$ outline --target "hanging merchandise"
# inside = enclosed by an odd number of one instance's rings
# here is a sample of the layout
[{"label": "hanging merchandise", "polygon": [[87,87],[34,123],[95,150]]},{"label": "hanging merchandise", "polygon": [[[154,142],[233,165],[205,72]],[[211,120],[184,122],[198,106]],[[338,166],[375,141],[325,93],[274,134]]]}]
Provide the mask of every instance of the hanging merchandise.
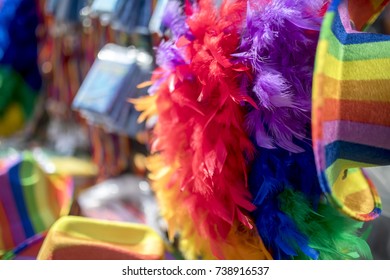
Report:
[{"label": "hanging merchandise", "polygon": [[46,3],[46,12],[53,14],[58,22],[62,22],[66,24],[80,22],[80,10],[87,5],[88,0],[60,0],[62,1],[56,0],[48,0]]},{"label": "hanging merchandise", "polygon": [[[133,162],[134,158],[141,158],[145,148],[139,145],[144,142],[145,135],[143,125],[139,125],[136,120],[138,116],[132,105],[128,103],[127,98],[141,96],[147,92],[143,89],[136,88],[138,84],[149,79],[152,68],[153,59],[150,54],[151,46],[148,33],[138,35],[128,32],[139,32],[134,29],[121,29],[117,30],[113,28],[117,21],[118,5],[123,5],[118,1],[94,1],[80,11],[83,30],[80,47],[83,51],[83,77],[85,77],[77,88],[77,100],[72,100],[73,108],[77,116],[82,115],[81,123],[87,122],[87,130],[90,142],[92,156],[100,170],[99,180],[119,175],[124,172],[130,170],[142,175],[145,168],[138,163]],[[149,22],[150,17],[146,11],[153,6],[147,1],[136,1],[139,9],[136,15],[143,14],[143,20]],[[125,6],[121,13],[134,13]],[[129,45],[138,47],[136,49],[128,48]],[[102,97],[96,90],[107,95]],[[65,107],[71,107],[67,102]],[[108,79],[106,83],[102,77]],[[91,98],[91,94],[98,95]],[[95,107],[99,102],[100,106]],[[141,6],[140,2],[145,2]]]},{"label": "hanging merchandise", "polygon": [[137,33],[144,34],[149,34],[149,30],[148,27],[150,19],[152,15],[153,5],[153,0],[136,1],[138,0],[118,0],[115,8],[112,25],[114,29],[120,30],[129,34]]},{"label": "hanging merchandise", "polygon": [[54,115],[64,115],[69,117],[70,111],[70,106],[83,78],[84,59],[82,59],[84,55],[81,46],[81,34],[80,9],[85,5],[85,1],[57,1],[53,11],[45,11],[54,17],[54,25],[49,27],[49,33],[51,37],[47,44],[48,52],[52,55],[48,58],[51,65],[52,72],[48,87],[49,107],[49,111]]},{"label": "hanging merchandise", "polygon": [[169,0],[158,0],[155,8],[153,11],[149,24],[148,28],[150,33],[158,38],[164,37],[163,36],[166,30],[166,26],[164,26],[163,21],[165,11],[168,4]]},{"label": "hanging merchandise", "polygon": [[[84,0],[70,1],[42,0],[40,4],[41,9],[40,13],[44,24],[39,28],[43,41],[39,54],[39,59],[44,80],[44,110],[47,116],[47,129],[45,137],[45,145],[50,146],[53,150],[68,156],[77,153],[87,153],[89,146],[85,128],[80,117],[70,109],[71,103],[84,77],[88,67],[85,57],[85,51],[82,44],[82,31],[81,24],[80,9],[88,3]],[[73,135],[77,136],[76,139],[70,139]]]},{"label": "hanging merchandise", "polygon": [[144,225],[128,223],[98,220],[89,218],[73,216],[67,216],[60,219],[52,226],[43,244],[38,256],[38,260],[158,260],[164,258],[164,243],[160,236],[149,227]]},{"label": "hanging merchandise", "polygon": [[153,59],[151,55],[146,52],[131,47],[127,48],[114,44],[107,44],[99,53],[94,63],[83,82],[73,102],[73,109],[77,110],[84,117],[88,124],[93,157],[100,169],[100,178],[104,179],[119,175],[127,170],[131,170],[137,174],[144,173],[142,166],[138,166],[134,159],[146,153],[145,148],[139,143],[144,143],[145,128],[143,124],[137,124],[139,113],[127,99],[146,95],[146,90],[136,87],[143,81],[150,79]]},{"label": "hanging merchandise", "polygon": [[85,75],[86,75],[96,58],[100,50],[108,43],[114,43],[118,44],[122,42],[123,34],[122,36],[115,30],[111,26],[111,25],[118,0],[106,1],[94,0],[91,5],[84,8],[81,12],[83,24],[83,29],[82,45],[85,50],[85,56],[88,63],[88,67],[86,70]]},{"label": "hanging merchandise", "polygon": [[84,8],[81,12],[83,19],[84,30],[83,43],[87,49],[87,55],[90,59],[93,52],[94,54],[92,63],[100,50],[108,43],[114,43],[125,47],[132,45],[152,53],[150,38],[150,33],[148,27],[154,6],[154,0],[138,1],[132,1],[111,0],[107,1],[93,0],[91,5]]},{"label": "hanging merchandise", "polygon": [[94,0],[91,6],[91,10],[94,12],[99,13],[105,13],[110,14],[114,13],[118,3],[118,0]]},{"label": "hanging merchandise", "polygon": [[154,0],[136,1],[132,1],[113,0],[107,1],[93,0],[91,5],[82,10],[82,14],[86,19],[83,24],[85,28],[85,40],[88,47],[95,46],[96,54],[106,43],[114,43],[123,46],[132,45],[152,53],[150,37],[150,33],[148,27],[154,6]]},{"label": "hanging merchandise", "polygon": [[[354,29],[351,23],[360,28],[371,22],[370,17],[374,17],[388,1],[334,1],[331,6],[324,20],[321,33],[321,39],[318,47],[313,92],[313,142],[318,172],[322,189],[343,212],[356,219],[363,221],[372,220],[380,214],[381,208],[380,199],[375,188],[360,167],[365,167],[381,165],[390,165],[390,100],[389,96],[390,88],[390,35],[366,33]],[[356,13],[357,8],[367,13]]]},{"label": "hanging merchandise", "polygon": [[142,166],[136,165],[135,158],[147,152],[144,152],[145,148],[141,147],[141,144],[125,135],[121,135],[114,133],[109,133],[103,128],[95,126],[89,126],[88,131],[90,138],[92,149],[91,153],[93,161],[99,167],[99,181],[109,178],[113,176],[117,176],[127,171],[131,171],[138,175],[143,175],[146,169]]},{"label": "hanging merchandise", "polygon": [[38,40],[35,33],[38,23],[37,8],[34,0],[4,0],[0,6],[0,111],[0,136],[10,136],[22,129],[28,120],[32,117],[42,83],[37,63],[37,56]]},{"label": "hanging merchandise", "polygon": [[73,182],[71,177],[45,171],[45,167],[40,165],[31,153],[27,152],[19,154],[1,159],[0,164],[0,226],[1,230],[0,249],[0,254],[4,259],[21,258],[36,258],[39,249],[46,232],[55,221],[61,216],[68,214],[73,190]]},{"label": "hanging merchandise", "polygon": [[80,112],[85,119],[92,125],[105,127],[106,131],[126,135],[134,139],[137,138],[137,134],[143,131],[143,127],[136,122],[139,115],[132,104],[128,102],[128,98],[134,98],[142,96],[146,94],[146,90],[138,89],[137,85],[146,80],[150,79],[150,74],[152,70],[152,58],[148,53],[132,48],[127,48],[112,44],[108,44],[100,51],[96,60],[83,82],[74,100],[72,107]]}]

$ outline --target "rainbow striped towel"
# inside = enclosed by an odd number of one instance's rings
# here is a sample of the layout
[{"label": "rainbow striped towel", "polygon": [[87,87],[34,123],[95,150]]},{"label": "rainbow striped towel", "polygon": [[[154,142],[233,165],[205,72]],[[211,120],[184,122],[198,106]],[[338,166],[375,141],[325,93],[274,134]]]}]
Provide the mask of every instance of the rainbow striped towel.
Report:
[{"label": "rainbow striped towel", "polygon": [[[390,35],[364,33],[354,30],[351,25],[351,21],[361,28],[370,23],[375,16],[389,1],[353,1],[349,2],[337,0],[332,2],[324,19],[316,59],[313,88],[313,143],[320,182],[324,192],[328,194],[339,208],[348,215],[358,220],[367,221],[375,218],[381,213],[381,204],[380,199],[374,187],[359,167],[390,165]],[[351,18],[348,11],[353,11],[354,18]],[[357,10],[363,11],[360,15]]]},{"label": "rainbow striped towel", "polygon": [[35,244],[43,238],[39,237],[62,215],[67,214],[70,204],[72,195],[73,183],[71,177],[54,174],[47,174],[34,159],[30,153],[26,152],[20,156],[3,160],[0,165],[0,258],[3,253],[3,258],[10,258],[25,249],[30,245]]}]

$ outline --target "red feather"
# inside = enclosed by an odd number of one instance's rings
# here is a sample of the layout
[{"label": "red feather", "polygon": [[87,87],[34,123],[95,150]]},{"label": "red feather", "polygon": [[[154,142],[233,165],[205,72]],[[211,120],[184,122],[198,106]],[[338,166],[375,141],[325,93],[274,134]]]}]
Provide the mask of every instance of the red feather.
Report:
[{"label": "red feather", "polygon": [[[240,32],[246,11],[246,1],[225,1],[217,12],[211,0],[200,0],[197,8],[185,10],[191,15],[186,22],[194,39],[190,40],[184,37],[178,39],[176,46],[183,52],[188,65],[176,67],[158,88],[156,92],[158,120],[154,133],[155,137],[154,150],[160,154],[168,165],[178,162],[179,167],[171,178],[172,186],[179,182],[180,190],[185,193],[185,203],[199,235],[210,242],[214,254],[220,258],[222,250],[218,246],[221,240],[226,240],[234,227],[238,223],[252,230],[249,212],[255,209],[251,202],[251,196],[247,186],[247,170],[248,162],[253,156],[254,148],[243,128],[245,111],[241,103],[248,102],[255,104],[251,98],[240,89],[238,77],[246,68],[240,65],[232,65],[231,54],[236,52],[240,39]],[[163,74],[161,70],[156,70],[154,79],[158,80]]]}]

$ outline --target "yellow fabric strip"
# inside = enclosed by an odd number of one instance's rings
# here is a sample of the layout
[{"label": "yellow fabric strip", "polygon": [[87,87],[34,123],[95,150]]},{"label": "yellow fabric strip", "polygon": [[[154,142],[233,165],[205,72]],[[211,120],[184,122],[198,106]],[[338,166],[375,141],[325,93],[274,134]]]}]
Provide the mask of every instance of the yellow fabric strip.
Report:
[{"label": "yellow fabric strip", "polygon": [[337,80],[390,80],[390,59],[376,59],[360,61],[341,61],[336,58],[327,52],[324,60],[328,62],[324,64],[324,74],[328,76]]},{"label": "yellow fabric strip", "polygon": [[94,163],[87,160],[80,159],[72,157],[50,157],[50,161],[52,162],[55,167],[55,172],[56,174],[76,176],[98,176],[98,167]]},{"label": "yellow fabric strip", "polygon": [[[339,81],[333,78],[320,74],[323,84],[324,91],[323,92],[325,98],[336,99],[348,100],[361,101],[366,101],[389,102],[389,82],[386,80],[367,80],[363,81],[355,80],[349,80]],[[357,94],[360,92],[362,94]]]},{"label": "yellow fabric strip", "polygon": [[82,217],[70,216],[66,216],[57,221],[50,230],[65,233],[73,237],[82,239],[121,244],[126,245],[136,245],[142,242],[154,240],[159,242],[160,238],[153,230],[146,226],[138,224],[133,224],[120,222],[104,221],[99,221]]},{"label": "yellow fabric strip", "polygon": [[44,177],[45,175],[42,170],[41,171],[38,167],[37,172],[39,173],[39,177],[38,175],[39,180],[37,183],[38,188],[37,186],[34,190],[35,192],[35,198],[37,202],[38,210],[46,228],[46,229],[50,227],[56,219],[56,216],[48,201],[51,197],[49,196],[49,192],[47,183]]}]

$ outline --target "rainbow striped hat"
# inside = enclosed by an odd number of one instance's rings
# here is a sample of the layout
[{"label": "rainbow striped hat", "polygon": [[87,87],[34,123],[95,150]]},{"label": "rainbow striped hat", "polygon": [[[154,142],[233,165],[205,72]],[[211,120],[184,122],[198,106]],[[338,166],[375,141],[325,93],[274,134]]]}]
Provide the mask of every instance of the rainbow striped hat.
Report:
[{"label": "rainbow striped hat", "polygon": [[153,229],[146,225],[130,223],[109,221],[76,216],[64,216],[56,221],[49,231],[47,236],[44,241],[37,258],[39,260],[158,260],[164,258],[165,246],[163,240]]},{"label": "rainbow striped hat", "polygon": [[0,258],[11,258],[18,253],[20,248],[25,248],[41,239],[43,235],[60,216],[68,213],[72,196],[73,184],[72,177],[55,174],[49,174],[45,172],[35,160],[31,153],[26,152],[16,157],[11,157],[4,160],[0,161]]},{"label": "rainbow striped hat", "polygon": [[[381,202],[374,186],[360,168],[365,167],[384,165],[390,165],[390,36],[382,34],[374,34],[357,31],[368,26],[382,9],[390,1],[370,0],[348,1],[337,0],[332,2],[323,22],[317,53],[313,86],[313,145],[320,182],[324,192],[328,194],[332,201],[346,214],[358,220],[368,221],[377,217],[381,211]],[[352,25],[360,29],[355,30]]]}]

